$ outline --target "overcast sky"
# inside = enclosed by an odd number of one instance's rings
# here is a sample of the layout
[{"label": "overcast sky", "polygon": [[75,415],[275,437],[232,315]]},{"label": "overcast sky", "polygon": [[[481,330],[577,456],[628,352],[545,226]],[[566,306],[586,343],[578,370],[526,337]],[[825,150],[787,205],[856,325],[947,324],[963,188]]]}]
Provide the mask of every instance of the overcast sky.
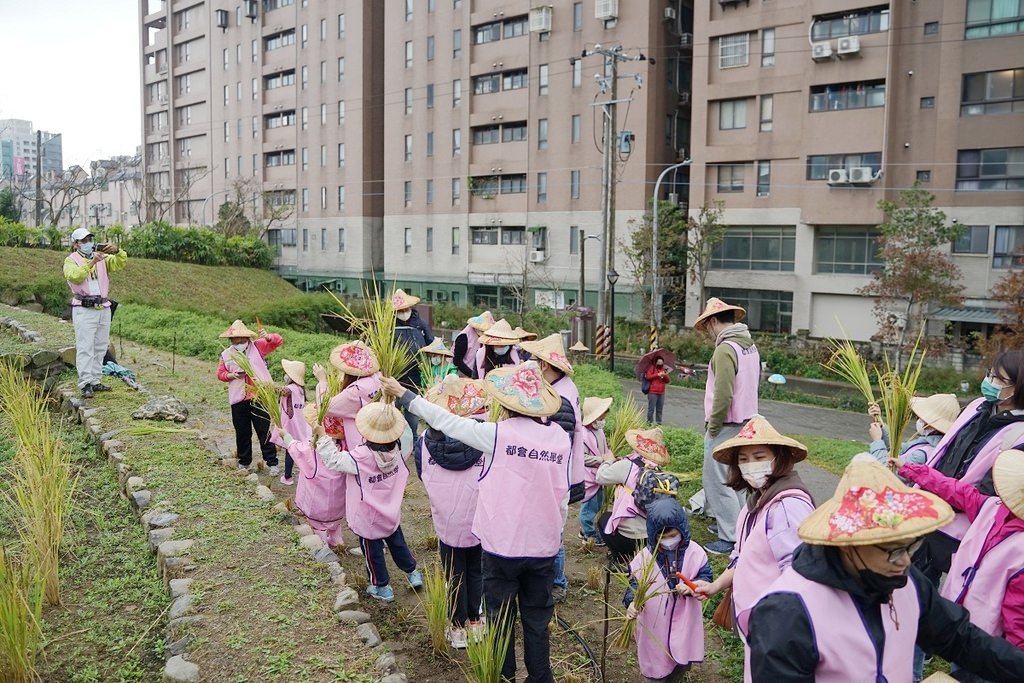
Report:
[{"label": "overcast sky", "polygon": [[133,154],[141,141],[138,12],[138,0],[0,0],[0,119],[12,118],[32,120],[35,128],[62,134],[64,165],[78,164],[85,166],[89,161],[121,154]]}]

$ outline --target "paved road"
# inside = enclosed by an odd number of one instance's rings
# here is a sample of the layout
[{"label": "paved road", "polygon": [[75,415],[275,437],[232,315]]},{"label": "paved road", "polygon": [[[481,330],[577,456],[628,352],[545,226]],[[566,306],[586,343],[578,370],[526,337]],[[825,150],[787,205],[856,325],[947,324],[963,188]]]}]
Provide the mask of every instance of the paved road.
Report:
[{"label": "paved road", "polygon": [[[802,434],[857,441],[866,444],[868,419],[866,415],[843,411],[777,401],[761,400],[759,404],[760,412],[782,433],[797,435]],[[666,395],[663,417],[665,424],[702,430],[704,421],[702,390],[670,386]],[[800,463],[797,469],[819,504],[832,496],[838,483],[838,476],[809,463]],[[624,388],[631,393],[639,405],[646,407],[646,397],[640,392],[639,381],[623,380]]]}]

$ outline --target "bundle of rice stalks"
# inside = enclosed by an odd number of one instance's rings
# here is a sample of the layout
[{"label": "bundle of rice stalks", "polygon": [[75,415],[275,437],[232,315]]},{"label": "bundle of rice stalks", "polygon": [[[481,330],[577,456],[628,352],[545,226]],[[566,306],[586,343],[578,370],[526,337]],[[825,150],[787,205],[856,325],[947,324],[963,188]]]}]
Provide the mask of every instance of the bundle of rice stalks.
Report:
[{"label": "bundle of rice stalks", "polygon": [[332,367],[327,369],[327,388],[317,406],[317,424],[323,424],[331,399],[341,393],[343,386],[343,375],[336,369]]},{"label": "bundle of rice stalks", "polygon": [[617,402],[609,414],[608,421],[611,426],[611,430],[608,434],[607,439],[609,449],[618,456],[626,455],[632,450],[626,441],[625,436],[627,431],[635,429],[643,429],[646,425],[644,412],[631,396],[627,396],[624,400]]},{"label": "bundle of rice stalks", "polygon": [[16,562],[9,556],[4,548],[0,546],[0,678],[11,683],[27,683],[38,680],[36,664],[42,638],[41,626],[43,592],[39,577],[27,566]]},{"label": "bundle of rice stalks", "polygon": [[506,605],[497,613],[488,615],[487,628],[480,637],[469,637],[466,651],[469,662],[468,670],[464,671],[467,680],[471,683],[501,683],[502,679],[501,673],[514,626],[513,621],[510,617],[510,610]]},{"label": "bundle of rice stalks", "polygon": [[822,364],[824,368],[832,372],[858,389],[869,404],[876,402],[869,371],[866,363],[849,340],[830,339],[826,341],[833,351],[828,361]]},{"label": "bundle of rice stalks", "polygon": [[508,411],[501,404],[496,401],[492,400],[490,404],[487,421],[492,423],[496,423],[504,419],[508,416]]},{"label": "bundle of rice stalks", "polygon": [[440,563],[432,563],[423,569],[424,589],[421,593],[421,602],[428,624],[428,632],[433,650],[439,655],[446,656],[448,652],[448,643],[446,637],[446,631],[451,624],[454,611],[454,602],[457,585],[453,585],[449,578],[448,574]]},{"label": "bundle of rice stalks", "polygon": [[883,416],[890,432],[890,462],[895,463],[901,451],[902,434],[913,418],[910,402],[913,397],[923,364],[926,352],[920,349],[920,335],[911,350],[904,370],[902,374],[893,368],[887,355],[885,359],[885,371],[879,375],[880,400]]},{"label": "bundle of rice stalks", "polygon": [[232,357],[232,361],[237,364],[252,382],[251,386],[246,388],[252,399],[269,417],[271,424],[279,428],[282,426],[282,421],[280,405],[280,391],[277,385],[272,382],[259,379],[250,360],[245,354],[236,352]]},{"label": "bundle of rice stalks", "polygon": [[[648,601],[665,592],[659,592],[654,589],[654,585],[660,578],[660,570],[654,558],[650,557],[643,565],[639,574],[635,579],[636,585],[633,591],[633,603],[637,612],[641,612]],[[616,646],[622,648],[628,648],[633,643],[637,623],[635,618],[628,618],[623,611],[622,616],[615,618],[622,623],[613,642]],[[614,572],[613,576],[622,586],[624,590],[630,586],[631,574],[623,572]]]}]

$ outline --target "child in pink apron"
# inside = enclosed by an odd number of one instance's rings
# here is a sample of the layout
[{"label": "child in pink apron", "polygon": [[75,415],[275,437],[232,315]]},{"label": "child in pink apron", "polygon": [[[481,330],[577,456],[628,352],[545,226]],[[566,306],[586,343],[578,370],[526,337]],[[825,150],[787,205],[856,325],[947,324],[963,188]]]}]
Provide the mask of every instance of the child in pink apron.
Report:
[{"label": "child in pink apron", "polygon": [[[305,363],[282,358],[281,364],[285,375],[285,383],[280,401],[282,424],[281,431],[294,435],[303,433],[306,422],[302,414],[305,403]],[[283,485],[290,486],[294,485],[293,473],[294,459],[286,450],[284,472],[280,480]]]}]

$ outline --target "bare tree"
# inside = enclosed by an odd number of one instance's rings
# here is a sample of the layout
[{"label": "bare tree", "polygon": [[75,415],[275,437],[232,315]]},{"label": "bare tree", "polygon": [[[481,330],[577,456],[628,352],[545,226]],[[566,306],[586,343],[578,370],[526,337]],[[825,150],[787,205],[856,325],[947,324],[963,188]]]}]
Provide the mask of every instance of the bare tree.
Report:
[{"label": "bare tree", "polygon": [[141,203],[148,221],[166,221],[169,213],[173,219],[172,209],[177,204],[184,203],[187,221],[191,224],[192,216],[192,190],[198,182],[210,175],[211,168],[204,166],[178,170],[174,191],[169,188],[155,185],[151,173],[144,181],[142,187],[142,199]]},{"label": "bare tree", "polygon": [[226,222],[225,217],[231,219],[232,225],[223,227],[238,230],[242,225],[248,224],[244,232],[254,234],[262,240],[273,227],[286,221],[295,214],[294,204],[280,202],[276,193],[264,191],[258,180],[251,178],[238,178],[232,184],[230,192],[233,198],[220,207],[223,211],[225,205],[231,205],[227,216],[218,216],[221,222]]},{"label": "bare tree", "polygon": [[35,179],[26,177],[26,182],[13,185],[15,192],[19,197],[40,209],[41,222],[51,226],[57,225],[62,215],[68,213],[70,219],[75,218],[73,209],[81,200],[99,185],[101,179],[89,175],[81,166],[73,166],[61,173],[54,174],[42,181],[40,195],[36,197]]},{"label": "bare tree", "polygon": [[686,267],[690,285],[697,285],[697,293],[702,307],[705,300],[705,285],[714,248],[723,240],[728,230],[728,226],[721,223],[725,203],[716,199],[711,205],[704,205],[698,210],[698,217],[689,219],[688,234],[688,255]]}]

